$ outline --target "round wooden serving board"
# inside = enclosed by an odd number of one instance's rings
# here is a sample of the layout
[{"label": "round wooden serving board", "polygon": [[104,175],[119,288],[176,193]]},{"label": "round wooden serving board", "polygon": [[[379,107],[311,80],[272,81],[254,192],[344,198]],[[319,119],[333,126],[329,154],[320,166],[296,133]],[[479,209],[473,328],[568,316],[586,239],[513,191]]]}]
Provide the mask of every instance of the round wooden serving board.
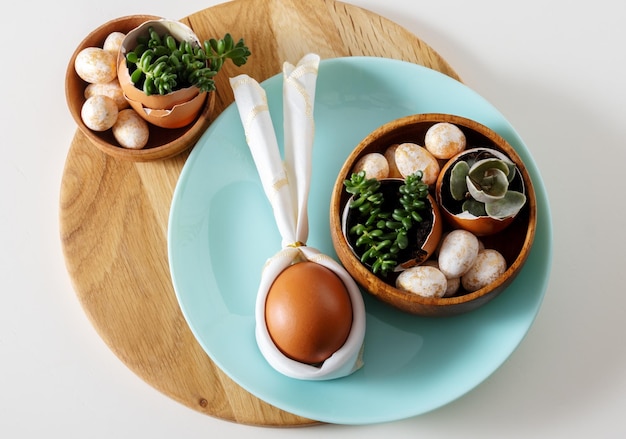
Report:
[{"label": "round wooden serving board", "polygon": [[[213,363],[194,338],[179,308],[170,277],[167,255],[167,233],[169,209],[174,189],[188,152],[167,160],[143,163],[118,160],[104,154],[78,130],[70,147],[65,166],[60,195],[60,231],[67,268],[82,306],[99,334],[120,360],[145,381],[166,395],[195,410],[222,419],[249,425],[282,426],[310,425],[317,422],[278,409],[253,396],[231,380]],[[458,79],[457,75],[440,56],[422,41],[393,22],[363,9],[333,0],[236,0],[203,10],[183,19],[201,38],[220,37],[229,31],[235,38],[244,38],[253,55],[245,66],[237,69],[227,64],[217,78],[218,97],[215,104],[215,116],[234,101],[227,78],[246,72],[260,82],[280,72],[284,61],[295,63],[306,53],[313,52],[324,58],[364,55],[400,59],[426,66]]]}]

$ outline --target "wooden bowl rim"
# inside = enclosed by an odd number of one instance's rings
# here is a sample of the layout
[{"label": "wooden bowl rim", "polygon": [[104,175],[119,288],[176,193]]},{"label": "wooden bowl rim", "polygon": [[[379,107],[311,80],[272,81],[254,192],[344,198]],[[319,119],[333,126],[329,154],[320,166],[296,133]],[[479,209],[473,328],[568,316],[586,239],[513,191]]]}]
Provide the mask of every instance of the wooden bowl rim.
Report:
[{"label": "wooden bowl rim", "polygon": [[[330,225],[334,244],[344,246],[349,250],[343,258],[349,259],[343,262],[349,272],[355,272],[354,267],[362,265],[358,259],[349,249],[349,245],[342,232],[341,221],[343,182],[347,177],[353,165],[367,147],[376,140],[399,129],[416,124],[446,122],[457,124],[483,135],[491,140],[516,163],[524,181],[526,188],[529,214],[527,230],[520,253],[501,276],[495,281],[479,290],[462,295],[445,298],[429,298],[406,292],[384,282],[376,277],[369,270],[364,274],[377,285],[384,294],[374,291],[367,292],[386,301],[382,296],[388,296],[404,302],[408,305],[415,304],[431,307],[444,307],[472,302],[491,293],[511,281],[519,271],[527,259],[534,240],[537,219],[536,214],[537,209],[535,192],[527,168],[513,147],[500,135],[486,126],[466,117],[443,113],[421,113],[403,117],[389,122],[377,128],[365,137],[348,156],[340,170],[331,194]],[[357,279],[364,272],[357,270]]]},{"label": "wooden bowl rim", "polygon": [[[65,88],[66,102],[70,112],[80,131],[101,151],[112,157],[125,160],[141,162],[165,159],[179,154],[193,146],[210,123],[216,100],[215,92],[209,92],[200,113],[194,121],[185,127],[173,129],[161,128],[150,124],[150,136],[156,130],[169,130],[173,135],[176,131],[182,133],[168,142],[138,150],[128,149],[109,142],[98,134],[87,127],[82,120],[80,112],[84,96],[77,97],[73,94],[78,87],[82,92],[87,85],[75,72],[74,63],[77,55],[84,47],[101,45],[108,34],[117,29],[126,33],[148,21],[163,19],[160,16],[139,14],[137,15],[127,15],[107,21],[89,33],[77,46],[70,59],[66,70],[65,81]],[[81,101],[81,105],[76,104]]]}]

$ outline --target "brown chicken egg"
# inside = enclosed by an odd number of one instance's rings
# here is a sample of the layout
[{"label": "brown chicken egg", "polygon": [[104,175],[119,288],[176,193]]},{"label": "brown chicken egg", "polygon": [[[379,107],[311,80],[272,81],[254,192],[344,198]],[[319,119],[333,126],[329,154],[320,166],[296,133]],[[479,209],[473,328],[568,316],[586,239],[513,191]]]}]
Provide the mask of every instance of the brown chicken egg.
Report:
[{"label": "brown chicken egg", "polygon": [[343,346],[350,332],[352,324],[352,307],[349,293],[341,279],[331,270],[315,262],[305,261],[290,266],[281,272],[274,281],[268,292],[265,305],[265,317],[267,329],[274,344],[286,356],[301,363],[312,364],[322,363]]}]

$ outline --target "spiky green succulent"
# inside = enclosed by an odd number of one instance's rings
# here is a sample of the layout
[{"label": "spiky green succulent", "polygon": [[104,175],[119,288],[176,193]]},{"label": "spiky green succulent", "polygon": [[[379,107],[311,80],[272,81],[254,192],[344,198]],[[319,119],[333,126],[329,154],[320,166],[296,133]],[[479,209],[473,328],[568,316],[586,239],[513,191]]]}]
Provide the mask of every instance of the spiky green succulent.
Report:
[{"label": "spiky green succulent", "polygon": [[178,89],[196,85],[202,92],[209,92],[215,90],[214,78],[220,70],[225,61],[229,59],[238,67],[246,63],[248,58],[251,54],[243,39],[236,42],[228,32],[223,39],[210,38],[197,46],[185,40],[179,42],[173,36],[168,33],[161,35],[151,26],[148,30],[149,35],[137,37],[137,47],[126,55],[127,64],[131,77],[131,81],[147,95],[157,94],[164,95]]}]

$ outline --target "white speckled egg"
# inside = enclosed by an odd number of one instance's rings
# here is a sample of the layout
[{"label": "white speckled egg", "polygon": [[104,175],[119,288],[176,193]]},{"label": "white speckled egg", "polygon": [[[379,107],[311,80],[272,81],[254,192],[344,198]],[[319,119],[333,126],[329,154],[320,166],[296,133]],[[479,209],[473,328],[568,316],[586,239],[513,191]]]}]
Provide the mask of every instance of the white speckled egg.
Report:
[{"label": "white speckled egg", "polygon": [[395,153],[399,144],[395,144],[390,146],[385,150],[384,155],[388,163],[389,169],[389,178],[402,178],[402,175],[398,169],[395,159]]},{"label": "white speckled egg", "polygon": [[116,57],[124,39],[126,35],[121,32],[111,32],[106,38],[103,44],[102,48],[106,51],[112,52]]},{"label": "white speckled egg", "polygon": [[472,266],[478,254],[479,248],[479,242],[477,237],[469,231],[458,229],[448,233],[441,244],[438,257],[438,262],[439,268],[447,278],[458,278],[464,275]]},{"label": "white speckled egg", "polygon": [[116,61],[116,57],[113,53],[98,47],[88,47],[81,50],[76,56],[74,65],[77,74],[85,81],[89,83],[106,83],[111,81],[116,78],[117,74]]},{"label": "white speckled egg", "polygon": [[403,143],[397,147],[395,155],[395,162],[403,178],[413,174],[420,170],[423,172],[423,182],[429,185],[435,184],[440,170],[440,165],[436,158],[427,150],[423,147],[414,143]]},{"label": "white speckled egg", "polygon": [[383,154],[379,153],[367,153],[354,164],[353,172],[357,173],[364,170],[367,178],[374,178],[379,179],[387,178],[389,174],[389,166],[387,161]]},{"label": "white speckled egg", "polygon": [[104,95],[113,99],[117,105],[119,110],[121,110],[129,107],[129,104],[124,95],[123,91],[117,78],[107,83],[91,83],[86,86],[84,93],[84,97],[87,99],[92,96],[97,95]]},{"label": "white speckled egg", "polygon": [[117,105],[113,99],[103,95],[96,95],[86,99],[81,109],[81,118],[88,128],[95,131],[105,131],[112,127],[117,119],[119,111]]},{"label": "white speckled egg", "polygon": [[400,273],[396,280],[396,287],[403,290],[426,297],[443,297],[447,288],[447,280],[443,273],[435,267],[422,265],[410,268]]},{"label": "white speckled egg", "polygon": [[441,159],[448,159],[461,152],[466,148],[466,137],[459,127],[453,124],[445,122],[441,122],[434,125],[427,130],[424,141],[426,149],[435,157]]},{"label": "white speckled egg", "polygon": [[137,114],[135,110],[130,108],[120,111],[116,122],[113,126],[112,129],[114,136],[120,145],[126,148],[133,149],[141,149],[147,144],[149,137],[149,127],[147,122]]},{"label": "white speckled egg", "polygon": [[493,249],[486,249],[479,252],[470,270],[462,276],[461,281],[464,288],[469,292],[473,292],[482,288],[494,281],[506,271],[507,267],[506,261],[502,254]]},{"label": "white speckled egg", "polygon": [[[447,282],[446,290],[443,297],[451,297],[455,295],[458,291],[461,285],[461,278],[446,278]],[[438,263],[436,259],[429,259],[422,264],[422,266],[431,266],[439,269]]]}]

